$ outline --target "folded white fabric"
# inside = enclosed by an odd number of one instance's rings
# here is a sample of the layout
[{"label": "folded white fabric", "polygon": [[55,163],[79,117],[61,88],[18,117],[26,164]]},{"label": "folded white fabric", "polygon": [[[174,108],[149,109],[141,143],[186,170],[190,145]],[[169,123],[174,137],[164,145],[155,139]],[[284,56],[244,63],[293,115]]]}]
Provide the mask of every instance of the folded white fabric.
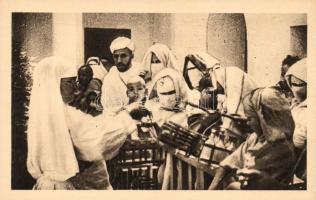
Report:
[{"label": "folded white fabric", "polygon": [[134,42],[130,39],[126,37],[119,37],[115,39],[114,39],[111,44],[110,47],[111,54],[112,53],[116,50],[127,48],[131,50],[133,53],[135,50],[135,46]]},{"label": "folded white fabric", "polygon": [[27,134],[28,151],[27,164],[27,168],[32,177],[38,180],[38,189],[42,187],[39,184],[45,180],[62,182],[75,175],[79,170],[78,165],[73,146],[66,122],[65,115],[65,106],[60,91],[60,78],[72,71],[76,71],[71,69],[76,65],[68,64],[66,60],[57,59],[56,57],[49,57],[42,60],[34,69],[33,81],[33,85],[30,98],[29,115]]}]

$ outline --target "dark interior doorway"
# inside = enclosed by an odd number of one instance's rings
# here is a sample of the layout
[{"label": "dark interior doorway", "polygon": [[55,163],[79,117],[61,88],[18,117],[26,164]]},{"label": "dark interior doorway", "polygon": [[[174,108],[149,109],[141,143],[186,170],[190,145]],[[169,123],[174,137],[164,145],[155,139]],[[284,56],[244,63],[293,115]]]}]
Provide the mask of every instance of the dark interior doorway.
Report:
[{"label": "dark interior doorway", "polygon": [[97,28],[85,28],[84,31],[84,54],[85,62],[89,57],[94,56],[96,56],[101,58],[106,59],[113,63],[112,55],[111,54],[109,47],[112,41],[116,38],[120,36],[131,38],[131,30],[129,29],[117,29]]}]

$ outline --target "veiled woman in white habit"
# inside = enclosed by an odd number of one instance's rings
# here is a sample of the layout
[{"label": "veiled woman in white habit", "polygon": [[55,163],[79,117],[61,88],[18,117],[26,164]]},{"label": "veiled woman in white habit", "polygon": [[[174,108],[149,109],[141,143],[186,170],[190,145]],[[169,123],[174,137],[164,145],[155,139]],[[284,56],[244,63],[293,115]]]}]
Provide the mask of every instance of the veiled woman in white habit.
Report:
[{"label": "veiled woman in white habit", "polygon": [[[184,103],[187,97],[187,90],[180,74],[176,71],[170,68],[165,68],[156,75],[152,81],[152,85],[149,91],[149,95],[148,100],[145,105],[152,113],[152,121],[158,124],[159,128],[166,122],[171,121],[184,127],[188,127],[188,114],[185,109],[185,105]],[[158,174],[158,180],[162,186],[162,189],[173,189],[170,184],[174,180],[171,180],[171,175],[175,169],[174,170],[173,163],[173,157],[171,153],[167,153],[165,162],[160,168]]]},{"label": "veiled woman in white habit", "polygon": [[[202,52],[198,52],[192,54],[199,62],[203,64],[208,71],[211,77],[213,87],[219,91],[219,93],[217,96],[218,105],[217,109],[221,112],[228,114],[237,114],[244,117],[244,109],[241,101],[243,97],[253,90],[257,88],[256,84],[249,75],[237,67],[233,66],[222,67],[220,61],[214,57],[206,53]],[[236,125],[231,119],[227,118],[223,118],[223,126],[227,131],[233,135],[242,136],[247,136],[240,131]],[[199,87],[199,82],[202,77],[202,72],[196,69],[196,67],[192,66],[194,70],[189,70],[188,76],[190,76],[192,87]],[[196,96],[196,89],[192,89],[190,93]]]},{"label": "veiled woman in white habit", "polygon": [[[73,64],[68,63],[66,59],[62,60],[55,57],[50,57],[42,60],[34,69],[33,84],[30,100],[29,113],[29,117],[27,133],[28,147],[27,168],[32,177],[37,180],[34,189],[75,189],[74,185],[68,179],[77,175],[79,171],[78,160],[89,161],[95,161],[94,166],[102,176],[103,189],[111,189],[104,160],[110,159],[118,153],[119,149],[123,144],[127,135],[137,129],[127,111],[122,111],[115,116],[110,116],[103,114],[96,117],[86,114],[75,108],[69,106],[63,102],[60,87],[61,78],[71,77],[76,76],[76,69]],[[98,178],[97,174],[91,173],[96,178]]]},{"label": "veiled woman in white habit", "polygon": [[181,73],[181,71],[179,67],[176,59],[169,47],[161,43],[155,43],[148,49],[144,56],[142,63],[142,69],[145,74],[146,74],[145,79],[146,81],[153,80],[156,75],[161,71],[166,68],[170,68]]},{"label": "veiled woman in white habit", "polygon": [[178,123],[183,126],[188,126],[186,121],[185,106],[185,101],[187,97],[187,88],[186,88],[182,78],[178,72],[170,68],[166,68],[160,72],[156,75],[152,82],[153,83],[151,88],[149,88],[149,96],[145,106],[149,108],[153,115],[153,120],[160,126],[165,122],[169,120],[174,120],[174,122]]},{"label": "veiled woman in white habit", "polygon": [[297,155],[301,155],[302,159],[300,162],[296,171],[296,176],[305,181],[306,183],[306,159],[307,137],[307,58],[303,58],[303,59],[294,64],[289,70],[286,75],[287,82],[289,86],[293,93],[294,97],[291,107],[291,111],[295,122],[295,128],[293,136],[293,142],[296,149]]}]

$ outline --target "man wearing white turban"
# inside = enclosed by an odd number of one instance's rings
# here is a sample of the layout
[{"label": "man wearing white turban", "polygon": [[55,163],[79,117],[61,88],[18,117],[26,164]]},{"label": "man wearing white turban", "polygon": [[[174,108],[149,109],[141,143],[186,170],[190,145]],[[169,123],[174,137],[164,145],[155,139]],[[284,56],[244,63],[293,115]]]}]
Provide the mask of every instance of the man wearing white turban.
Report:
[{"label": "man wearing white turban", "polygon": [[132,77],[140,74],[140,66],[138,63],[131,61],[134,57],[135,45],[131,39],[124,37],[118,37],[111,42],[110,48],[113,58],[115,66],[112,67],[109,72],[105,77],[103,81],[101,102],[104,108],[104,111],[107,112],[116,111],[122,108],[123,106],[128,104],[128,98],[126,92],[127,88],[126,87],[127,80]]}]

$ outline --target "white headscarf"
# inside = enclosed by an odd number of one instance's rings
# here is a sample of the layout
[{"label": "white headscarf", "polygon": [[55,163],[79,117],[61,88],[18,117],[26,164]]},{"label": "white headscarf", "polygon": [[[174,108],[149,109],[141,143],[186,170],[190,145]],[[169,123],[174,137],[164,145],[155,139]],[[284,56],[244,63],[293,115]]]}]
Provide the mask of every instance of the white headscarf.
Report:
[{"label": "white headscarf", "polygon": [[204,64],[205,64],[207,68],[211,69],[215,68],[220,67],[220,61],[216,58],[212,56],[205,52],[196,52],[191,55],[193,55],[197,58]]},{"label": "white headscarf", "polygon": [[95,57],[89,57],[87,60],[86,64],[89,64],[93,72],[93,78],[95,78],[101,81],[103,81],[104,78],[108,72],[107,71],[103,65],[100,59],[101,58]]},{"label": "white headscarf", "polygon": [[300,60],[291,66],[286,74],[286,76],[292,75],[304,81],[305,82],[307,82],[307,60],[308,59],[304,58]]},{"label": "white headscarf", "polygon": [[[60,182],[64,181],[73,176],[79,171],[73,145],[66,122],[65,113],[65,106],[60,91],[60,78],[67,76],[76,76],[76,70],[75,65],[69,64],[64,60],[58,59],[55,57],[49,57],[42,60],[34,69],[34,80],[30,98],[29,115],[27,134],[28,149],[27,168],[32,177],[38,180],[46,180]],[[53,183],[49,185],[52,187]]]},{"label": "white headscarf", "polygon": [[177,96],[180,97],[181,100],[186,100],[187,98],[187,94],[188,88],[183,79],[181,75],[176,71],[172,69],[168,68],[164,69],[157,74],[153,80],[152,83],[151,87],[149,89],[149,97],[147,98],[151,99],[155,97],[156,93],[157,82],[162,78],[166,77],[170,77],[172,79],[176,92]]},{"label": "white headscarf", "polygon": [[[226,95],[218,95],[218,100],[223,106],[222,112],[226,112],[228,114],[237,114],[244,117],[244,111],[241,99],[247,94],[251,91],[257,88],[256,84],[248,74],[243,71],[239,68],[234,66],[221,67],[219,60],[212,56],[206,53],[202,52],[192,53],[201,62],[206,65],[207,68],[211,69],[210,72],[212,79],[212,83],[215,88],[218,82],[224,89]],[[223,118],[223,123],[222,127],[228,130],[237,134],[243,134],[238,132],[237,126],[233,123],[231,119],[227,118]]]},{"label": "white headscarf", "polygon": [[155,44],[151,46],[145,54],[145,55],[142,62],[142,70],[150,72],[150,68],[151,64],[152,54],[155,54],[156,56],[165,68],[171,68],[181,73],[182,70],[179,68],[175,57],[171,51],[166,45],[159,43],[155,43]]},{"label": "white headscarf", "polygon": [[192,53],[199,61],[205,65],[207,69],[210,69],[210,73],[212,77],[212,83],[215,88],[217,86],[216,82],[217,82],[216,76],[214,75],[214,71],[217,69],[221,68],[220,61],[216,58],[212,56],[205,52],[194,52],[196,53]]},{"label": "white headscarf", "polygon": [[115,39],[114,39],[111,44],[110,46],[110,50],[112,54],[116,50],[127,48],[131,50],[133,53],[135,50],[135,46],[134,42],[130,39],[126,37],[119,37]]}]

